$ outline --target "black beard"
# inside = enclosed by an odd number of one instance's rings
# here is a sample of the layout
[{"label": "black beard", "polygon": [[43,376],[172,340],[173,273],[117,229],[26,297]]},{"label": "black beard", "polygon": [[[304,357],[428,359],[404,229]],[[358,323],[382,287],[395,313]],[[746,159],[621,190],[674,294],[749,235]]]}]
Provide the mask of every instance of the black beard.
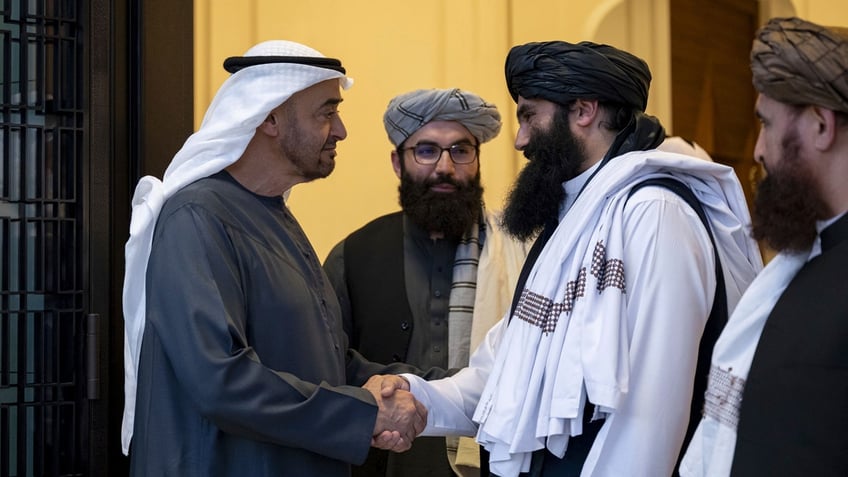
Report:
[{"label": "black beard", "polygon": [[[399,202],[404,212],[413,222],[424,230],[430,232],[442,232],[447,239],[460,239],[479,219],[483,204],[482,196],[483,192],[479,173],[466,184],[459,183],[453,177],[440,175],[435,179],[428,179],[422,182],[417,182],[403,170],[399,187]],[[440,193],[431,191],[430,187],[440,183],[446,183],[451,184],[457,188],[453,193]]]},{"label": "black beard", "polygon": [[786,135],[782,143],[782,156],[780,165],[769,172],[757,187],[752,217],[752,235],[754,239],[764,241],[769,247],[778,252],[797,252],[809,250],[817,235],[815,222],[825,217],[826,206],[819,193],[811,174],[799,156],[800,142],[797,131]]},{"label": "black beard", "polygon": [[583,146],[570,130],[565,108],[558,108],[548,131],[534,130],[523,152],[529,161],[517,178],[508,196],[503,213],[502,224],[508,234],[522,241],[534,236],[548,223],[557,223],[560,207],[566,197],[562,183],[577,176],[580,168],[586,161],[587,156]]}]

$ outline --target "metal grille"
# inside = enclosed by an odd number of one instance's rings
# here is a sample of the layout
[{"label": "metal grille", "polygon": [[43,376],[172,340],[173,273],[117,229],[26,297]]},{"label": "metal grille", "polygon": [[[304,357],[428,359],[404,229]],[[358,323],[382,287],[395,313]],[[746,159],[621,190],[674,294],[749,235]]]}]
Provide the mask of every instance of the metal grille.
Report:
[{"label": "metal grille", "polygon": [[82,476],[83,403],[84,379],[80,374],[84,299],[82,260],[84,249],[82,220],[81,168],[83,156],[83,54],[77,2],[73,0],[0,0],[0,100],[3,109],[0,118],[0,325],[0,476]]}]

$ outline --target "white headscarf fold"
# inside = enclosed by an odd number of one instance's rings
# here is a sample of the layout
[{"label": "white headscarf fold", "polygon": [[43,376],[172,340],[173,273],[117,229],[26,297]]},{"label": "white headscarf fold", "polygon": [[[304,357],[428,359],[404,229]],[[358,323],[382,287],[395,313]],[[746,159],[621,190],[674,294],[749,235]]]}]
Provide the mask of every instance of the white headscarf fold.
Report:
[{"label": "white headscarf fold", "polygon": [[[292,95],[322,81],[339,78],[342,88],[347,89],[354,83],[342,73],[331,69],[292,63],[272,63],[246,67],[231,75],[221,86],[206,113],[199,130],[190,136],[168,167],[161,181],[151,176],[145,176],[139,182],[133,195],[129,238],[125,247],[126,266],[123,293],[123,308],[125,323],[125,404],[122,428],[122,450],[128,454],[133,428],[136,396],[137,372],[146,312],[146,272],[155,225],[160,211],[165,201],[180,189],[197,180],[215,174],[237,161],[254,135],[256,129],[273,109],[285,102]],[[304,45],[288,41],[274,40],[260,43],[249,49],[244,56],[268,56],[325,57],[321,53]]]}]

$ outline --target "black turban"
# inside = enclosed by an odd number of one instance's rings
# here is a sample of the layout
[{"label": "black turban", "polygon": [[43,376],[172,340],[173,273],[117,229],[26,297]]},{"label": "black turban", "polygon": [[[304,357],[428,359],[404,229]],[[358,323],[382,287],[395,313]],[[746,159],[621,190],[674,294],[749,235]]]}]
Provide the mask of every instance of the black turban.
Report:
[{"label": "black turban", "polygon": [[626,105],[643,112],[646,108],[651,77],[650,69],[644,61],[634,55],[610,46],[588,42],[573,44],[561,41],[530,43],[513,47],[507,57],[505,68],[507,86],[512,97],[516,102],[519,95],[528,99],[539,98],[565,105],[576,99],[598,100]]}]

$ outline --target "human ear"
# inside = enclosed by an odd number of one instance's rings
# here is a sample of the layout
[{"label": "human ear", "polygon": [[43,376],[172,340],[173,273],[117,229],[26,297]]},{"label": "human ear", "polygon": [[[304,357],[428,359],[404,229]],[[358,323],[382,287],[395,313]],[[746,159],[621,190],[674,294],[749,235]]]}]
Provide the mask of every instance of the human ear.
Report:
[{"label": "human ear", "polygon": [[827,150],[833,145],[836,138],[836,131],[838,127],[836,113],[829,109],[818,106],[810,106],[809,109],[810,118],[812,122],[813,138],[813,146],[818,150],[822,151]]},{"label": "human ear", "polygon": [[257,130],[269,136],[277,136],[278,132],[277,126],[279,121],[277,116],[279,112],[275,111],[271,111],[259,126]]},{"label": "human ear", "polygon": [[398,153],[396,149],[391,152],[391,160],[394,172],[398,178],[401,178],[401,166],[400,162],[402,159]]},{"label": "human ear", "polygon": [[571,111],[577,113],[576,124],[583,127],[588,126],[594,121],[598,114],[599,108],[597,100],[592,100],[576,99],[571,110]]}]

